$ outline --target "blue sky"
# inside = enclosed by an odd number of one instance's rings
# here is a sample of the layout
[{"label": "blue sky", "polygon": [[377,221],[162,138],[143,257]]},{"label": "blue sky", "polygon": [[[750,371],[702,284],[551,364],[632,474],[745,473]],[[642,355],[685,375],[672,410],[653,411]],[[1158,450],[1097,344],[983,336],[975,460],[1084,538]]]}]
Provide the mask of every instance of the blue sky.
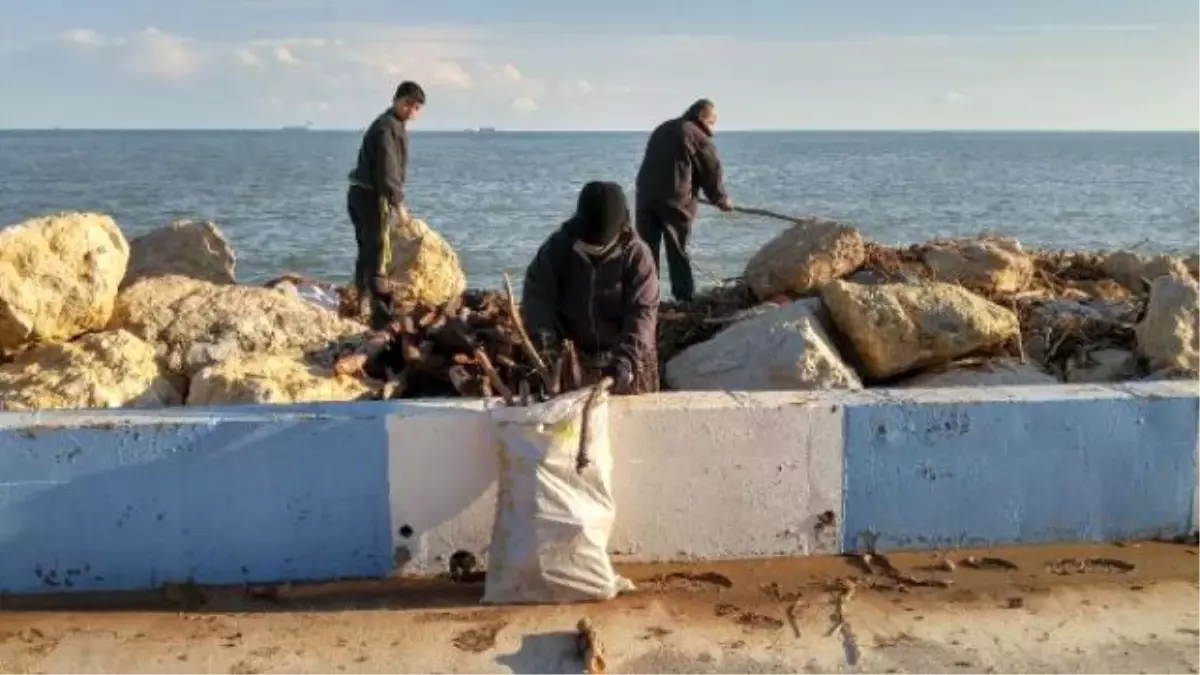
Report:
[{"label": "blue sky", "polygon": [[0,0],[0,128],[257,128],[312,121],[317,127],[358,128],[386,104],[397,81],[411,77],[423,83],[431,97],[420,128],[455,129],[485,125],[527,129],[644,129],[704,95],[717,101],[725,129],[1195,129],[1200,111],[1196,0],[861,0],[631,1],[600,2],[465,0]]}]

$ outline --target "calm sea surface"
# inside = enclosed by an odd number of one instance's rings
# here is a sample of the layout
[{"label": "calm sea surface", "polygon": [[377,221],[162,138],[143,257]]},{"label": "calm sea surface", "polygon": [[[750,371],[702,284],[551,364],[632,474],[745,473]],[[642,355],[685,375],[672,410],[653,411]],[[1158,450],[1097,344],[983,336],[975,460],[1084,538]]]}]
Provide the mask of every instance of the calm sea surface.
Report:
[{"label": "calm sea surface", "polygon": [[[717,133],[731,194],[737,204],[850,220],[871,238],[894,243],[991,230],[1014,235],[1027,243],[1072,248],[1111,248],[1143,242],[1144,249],[1197,249],[1198,137],[1197,133],[726,133]],[[58,210],[95,210],[113,214],[129,237],[185,217],[215,220],[236,246],[239,281],[254,283],[290,270],[337,282],[347,279],[353,267],[354,239],[345,211],[345,177],[356,155],[358,132],[150,132],[0,132],[0,225]],[[646,134],[638,133],[412,133],[409,176],[409,209],[441,232],[460,253],[472,286],[494,286],[503,270],[520,273],[539,243],[571,212],[578,189],[590,179],[618,180],[631,189]],[[748,257],[780,227],[776,222],[755,217],[722,215],[707,210],[699,221],[695,242],[699,281],[739,275]]]}]

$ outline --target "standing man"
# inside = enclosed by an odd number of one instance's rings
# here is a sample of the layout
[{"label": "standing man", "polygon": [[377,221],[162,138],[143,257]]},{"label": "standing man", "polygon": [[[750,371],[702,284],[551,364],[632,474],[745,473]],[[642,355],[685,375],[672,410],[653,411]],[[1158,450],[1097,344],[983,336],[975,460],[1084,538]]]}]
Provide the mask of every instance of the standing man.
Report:
[{"label": "standing man", "polygon": [[391,323],[393,310],[392,295],[388,289],[387,278],[391,255],[390,228],[409,219],[404,200],[408,148],[407,123],[416,119],[425,102],[425,92],[416,82],[406,81],[397,87],[391,107],[382,113],[367,129],[362,140],[355,169],[349,174],[348,207],[349,215],[355,229],[357,252],[354,281],[363,313],[369,308],[371,329],[382,330]]},{"label": "standing man", "polygon": [[705,98],[693,103],[682,117],[665,122],[653,131],[648,141],[636,184],[636,228],[641,238],[648,244],[657,268],[660,258],[660,247],[665,240],[672,294],[678,300],[689,301],[694,294],[695,284],[687,248],[693,222],[697,214],[697,196],[702,189],[709,201],[727,212],[734,207],[724,188],[722,167],[711,137],[718,118],[715,105]]}]

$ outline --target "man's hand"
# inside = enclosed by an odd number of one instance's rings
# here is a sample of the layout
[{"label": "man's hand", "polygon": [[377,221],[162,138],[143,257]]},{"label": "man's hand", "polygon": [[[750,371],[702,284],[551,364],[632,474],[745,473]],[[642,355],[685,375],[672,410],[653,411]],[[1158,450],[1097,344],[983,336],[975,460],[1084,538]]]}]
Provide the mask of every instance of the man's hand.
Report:
[{"label": "man's hand", "polygon": [[726,197],[715,204],[721,211],[728,212],[732,211],[734,207],[732,200],[728,197]]},{"label": "man's hand", "polygon": [[633,393],[634,378],[632,365],[626,359],[621,359],[616,362],[614,369],[614,378],[613,393],[619,395],[628,395]]}]

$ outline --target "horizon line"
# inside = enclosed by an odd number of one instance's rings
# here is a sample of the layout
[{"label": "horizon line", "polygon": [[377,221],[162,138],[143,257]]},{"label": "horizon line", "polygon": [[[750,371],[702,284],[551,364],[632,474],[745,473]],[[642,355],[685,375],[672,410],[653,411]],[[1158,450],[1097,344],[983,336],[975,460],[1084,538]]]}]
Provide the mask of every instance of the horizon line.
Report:
[{"label": "horizon line", "polygon": [[[1147,129],[1143,128],[1046,128],[1040,127],[1016,128],[979,128],[975,127],[923,128],[845,128],[806,127],[802,128],[740,128],[718,129],[717,134],[738,133],[1200,133],[1200,128]],[[361,133],[365,128],[341,127],[312,127],[297,129],[278,126],[243,127],[0,127],[0,133],[21,132],[268,132],[293,133]],[[587,133],[606,134],[647,133],[652,129],[629,128],[617,129],[516,129],[490,128],[486,131],[456,127],[438,128],[418,128],[411,129],[410,133],[498,134],[534,133],[553,134]]]}]

